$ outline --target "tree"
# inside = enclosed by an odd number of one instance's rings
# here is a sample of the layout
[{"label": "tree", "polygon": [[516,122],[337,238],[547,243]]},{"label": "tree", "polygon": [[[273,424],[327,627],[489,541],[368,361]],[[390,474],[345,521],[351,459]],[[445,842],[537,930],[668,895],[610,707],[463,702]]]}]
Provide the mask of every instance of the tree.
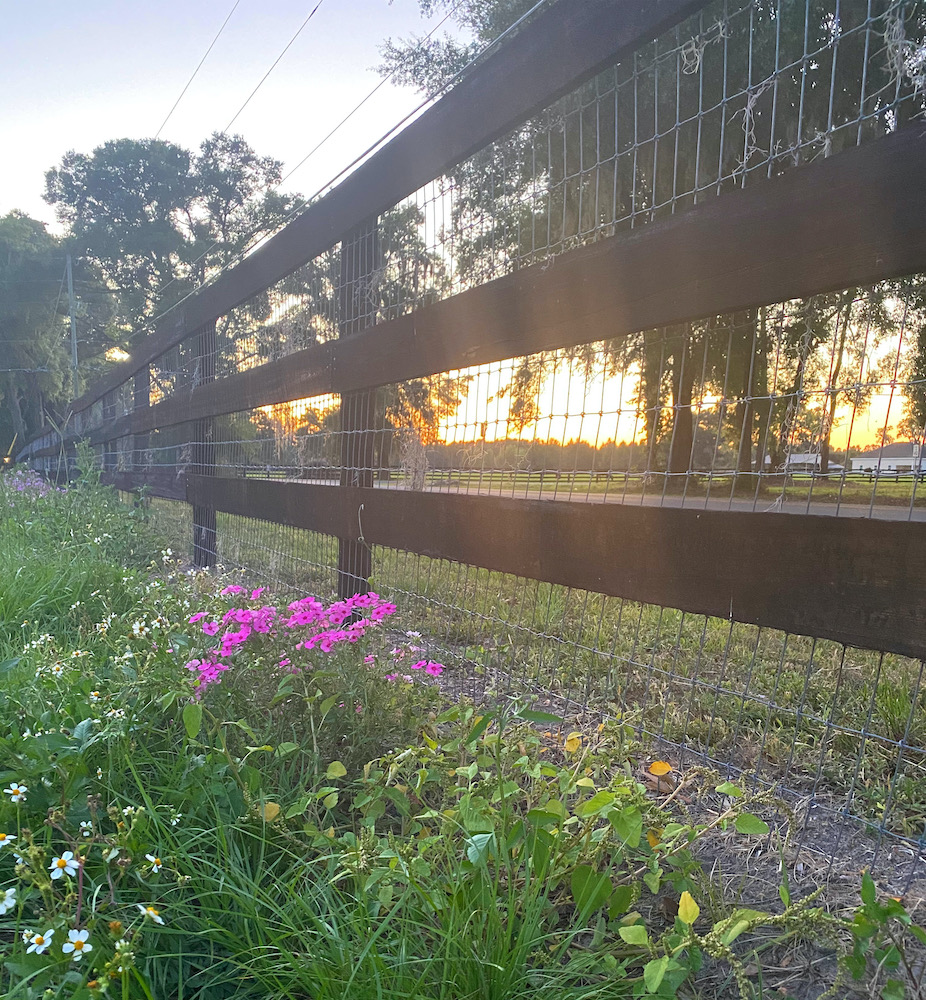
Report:
[{"label": "tree", "polygon": [[129,336],[143,332],[150,317],[168,308],[208,278],[256,240],[274,230],[302,203],[298,196],[283,195],[274,190],[281,180],[281,164],[271,158],[258,156],[241,136],[215,133],[201,144],[197,155],[167,141],[122,139],[104,143],[88,154],[71,151],[46,176],[45,201],[55,206],[57,218],[67,229],[65,244],[72,254],[93,263],[118,295],[122,322]]}]

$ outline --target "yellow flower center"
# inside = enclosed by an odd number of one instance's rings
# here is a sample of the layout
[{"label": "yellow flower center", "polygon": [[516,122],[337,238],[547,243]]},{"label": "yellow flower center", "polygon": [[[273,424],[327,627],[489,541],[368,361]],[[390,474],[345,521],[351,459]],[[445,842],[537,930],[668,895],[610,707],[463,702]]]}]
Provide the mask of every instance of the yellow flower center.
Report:
[{"label": "yellow flower center", "polygon": [[84,941],[80,940],[76,940],[74,943],[74,949],[78,951],[83,949],[84,945]]},{"label": "yellow flower center", "polygon": [[161,859],[156,857],[154,861],[154,865],[157,866],[161,866]]},{"label": "yellow flower center", "polygon": [[61,858],[55,860],[56,866],[60,869],[67,868],[67,861]]},{"label": "yellow flower center", "polygon": [[44,945],[45,941],[44,937],[40,935],[37,935],[34,940],[34,943],[38,946]]},{"label": "yellow flower center", "polygon": [[4,833],[0,833],[0,843],[5,842],[8,838],[6,834]]},{"label": "yellow flower center", "polygon": [[146,907],[147,913],[154,917],[160,916],[158,911],[152,907]]}]

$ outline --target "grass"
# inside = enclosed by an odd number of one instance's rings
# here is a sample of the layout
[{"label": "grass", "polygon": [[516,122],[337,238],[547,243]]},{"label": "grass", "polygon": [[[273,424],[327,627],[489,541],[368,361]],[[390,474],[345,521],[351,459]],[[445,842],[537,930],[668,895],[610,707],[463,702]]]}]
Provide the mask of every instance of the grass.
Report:
[{"label": "grass", "polygon": [[[459,699],[447,708],[437,687],[384,677],[383,669],[406,670],[413,641],[402,630],[443,625],[461,630],[447,649],[470,648],[481,628],[454,610],[468,602],[486,620],[505,593],[502,580],[442,578],[436,566],[415,583],[424,598],[398,621],[323,655],[298,648],[285,629],[249,632],[219,683],[195,691],[184,663],[215,642],[203,623],[287,605],[286,591],[222,594],[213,575],[183,573],[161,508],[127,508],[91,481],[65,492],[22,496],[0,484],[0,579],[6,581],[0,638],[0,781],[6,784],[0,807],[0,993],[11,1000],[41,997],[206,1000],[525,1000],[702,996],[756,999],[770,994],[750,970],[783,941],[828,940],[846,951],[834,989],[860,996],[886,971],[899,978],[919,932],[901,905],[865,888],[852,924],[782,884],[781,900],[760,910],[715,886],[694,852],[713,835],[754,844],[776,837],[773,801],[703,770],[670,771],[670,785],[638,780],[638,732],[630,713],[608,724],[572,723],[503,697],[490,712]],[[302,535],[268,535],[265,526],[223,524],[219,528],[241,558],[264,556],[268,574],[301,573],[301,583],[330,581],[330,541]],[[534,612],[518,611],[527,636],[538,637],[555,619],[582,629],[590,606],[576,619],[572,595],[544,589]],[[537,680],[568,675],[555,660],[541,662]],[[673,811],[673,803],[698,800],[700,820]],[[415,655],[437,656],[437,641],[425,634]],[[86,945],[79,963],[61,945],[70,938]],[[729,653],[731,644],[701,637],[701,649]],[[483,671],[500,650],[486,632]],[[284,653],[303,668],[293,675],[279,661]],[[412,573],[380,559],[384,571]],[[884,712],[903,715],[888,699]]]}]

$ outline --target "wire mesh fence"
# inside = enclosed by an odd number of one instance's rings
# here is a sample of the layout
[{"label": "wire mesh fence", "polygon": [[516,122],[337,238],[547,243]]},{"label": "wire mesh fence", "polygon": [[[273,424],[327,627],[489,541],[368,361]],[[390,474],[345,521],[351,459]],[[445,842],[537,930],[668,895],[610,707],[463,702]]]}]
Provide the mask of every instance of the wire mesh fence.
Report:
[{"label": "wire mesh fence", "polygon": [[[841,515],[909,522],[923,520],[926,453],[926,279],[913,274],[645,330],[571,347],[352,390],[213,414],[99,444],[104,467],[182,485],[188,475],[326,486],[374,490],[750,512],[760,534],[762,513]],[[214,345],[197,330],[153,362],[143,377],[102,398],[83,418],[82,430],[162,401],[187,399],[202,384],[294,358],[300,351],[392,321],[526,267],[551,271],[572,250],[680,215],[692,208],[916,125],[926,102],[926,7],[902,0],[717,0],[350,233],[298,269],[216,319]],[[307,592],[334,593],[347,571],[406,608],[429,647],[453,668],[450,692],[482,701],[516,694],[544,702],[577,726],[607,716],[620,718],[680,763],[706,760],[782,790],[799,813],[800,837],[835,858],[862,829],[872,836],[854,848],[867,864],[888,853],[903,879],[922,877],[926,844],[926,705],[922,661],[730,620],[548,583],[391,548],[351,541],[220,511],[194,552],[260,580]],[[190,507],[159,500],[158,518],[191,541]],[[343,547],[368,549],[372,575],[345,570]]]}]

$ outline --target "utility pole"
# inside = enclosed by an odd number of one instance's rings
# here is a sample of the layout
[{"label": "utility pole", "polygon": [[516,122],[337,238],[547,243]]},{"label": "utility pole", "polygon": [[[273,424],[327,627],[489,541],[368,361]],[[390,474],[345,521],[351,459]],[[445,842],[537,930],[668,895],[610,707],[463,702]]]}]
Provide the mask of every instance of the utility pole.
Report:
[{"label": "utility pole", "polygon": [[66,254],[66,267],[69,307],[70,329],[72,353],[72,374],[73,398],[76,399],[79,393],[78,378],[78,360],[76,326],[76,301],[73,286],[72,255]]}]

